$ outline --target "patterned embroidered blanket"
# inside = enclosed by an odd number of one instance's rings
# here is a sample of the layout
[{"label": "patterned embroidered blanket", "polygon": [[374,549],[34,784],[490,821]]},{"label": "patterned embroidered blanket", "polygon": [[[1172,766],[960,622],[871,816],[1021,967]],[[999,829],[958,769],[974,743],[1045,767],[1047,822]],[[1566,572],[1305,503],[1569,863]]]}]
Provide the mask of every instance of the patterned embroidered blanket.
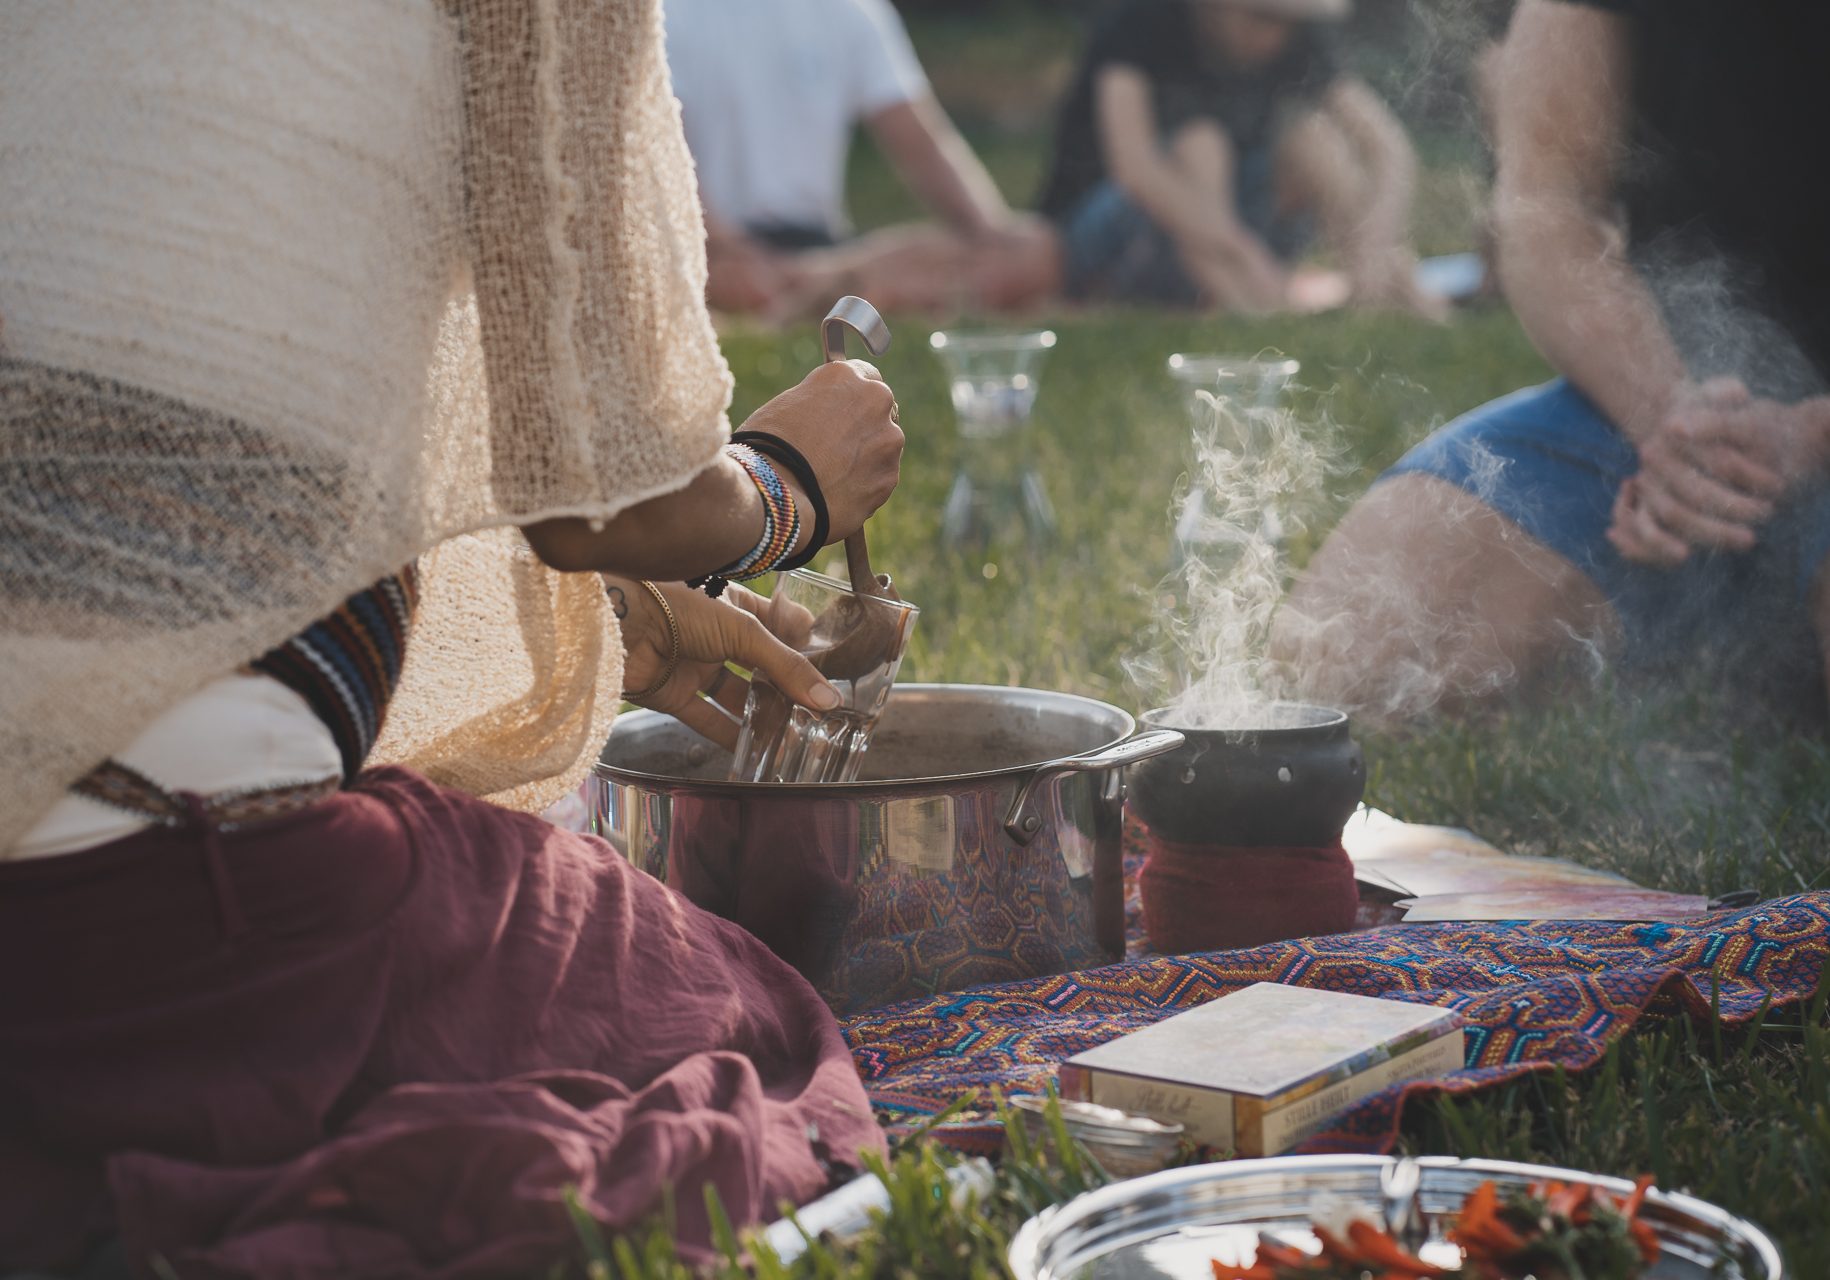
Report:
[{"label": "patterned embroidered blanket", "polygon": [[[909,1001],[844,1020],[844,1030],[879,1117],[896,1128],[912,1125],[975,1089],[985,1103],[935,1135],[966,1149],[989,1150],[1001,1140],[989,1103],[991,1092],[1040,1093],[1063,1059],[1253,982],[1277,982],[1445,1006],[1458,1010],[1467,1022],[1468,1065],[1452,1076],[1394,1086],[1355,1105],[1298,1150],[1380,1152],[1393,1145],[1405,1100],[1427,1092],[1465,1093],[1540,1070],[1588,1068],[1644,1014],[1708,1016],[1714,999],[1727,1023],[1753,1019],[1769,997],[1775,1007],[1802,1000],[1813,993],[1830,950],[1830,893],[1813,893],[1704,917],[1682,925],[1559,923],[1395,926],[1236,951],[1174,956],[1147,954],[1134,942],[1131,958],[1107,967]],[[1136,859],[1127,858],[1127,879],[1135,885]]]}]

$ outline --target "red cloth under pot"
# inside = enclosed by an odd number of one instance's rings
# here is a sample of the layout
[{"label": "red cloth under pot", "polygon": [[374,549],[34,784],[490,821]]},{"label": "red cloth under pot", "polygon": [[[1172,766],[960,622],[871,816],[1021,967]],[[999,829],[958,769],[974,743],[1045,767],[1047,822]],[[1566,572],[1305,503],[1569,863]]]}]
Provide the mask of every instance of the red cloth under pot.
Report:
[{"label": "red cloth under pot", "polygon": [[1153,951],[1169,954],[1248,948],[1282,940],[1347,932],[1354,927],[1359,897],[1351,863],[1341,844],[1323,848],[1198,845],[1179,843],[1146,833],[1147,856],[1140,875],[1140,891],[1147,935]]}]

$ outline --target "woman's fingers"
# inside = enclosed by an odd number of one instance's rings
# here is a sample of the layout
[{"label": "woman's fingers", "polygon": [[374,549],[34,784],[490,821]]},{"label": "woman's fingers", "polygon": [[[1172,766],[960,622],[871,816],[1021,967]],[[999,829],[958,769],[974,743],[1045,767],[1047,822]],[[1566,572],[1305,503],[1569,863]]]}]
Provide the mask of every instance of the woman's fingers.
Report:
[{"label": "woman's fingers", "polygon": [[1691,455],[1696,465],[1712,478],[1741,492],[1770,502],[1782,495],[1786,487],[1785,481],[1778,470],[1736,446],[1721,444],[1703,444],[1692,447]]},{"label": "woman's fingers", "polygon": [[1663,484],[1654,483],[1646,486],[1642,504],[1661,529],[1681,540],[1690,547],[1705,547],[1739,551],[1751,550],[1756,540],[1754,531],[1745,525],[1720,518],[1692,505]]},{"label": "woman's fingers", "polygon": [[1729,376],[1718,376],[1706,380],[1697,386],[1697,393],[1704,402],[1718,408],[1736,408],[1748,405],[1752,400],[1751,392],[1740,378]]},{"label": "woman's fingers", "polygon": [[1757,407],[1746,407],[1734,402],[1720,404],[1692,401],[1672,414],[1665,429],[1641,447],[1642,457],[1652,466],[1660,455],[1683,457],[1717,481],[1758,497],[1776,498],[1785,490],[1785,478],[1773,464],[1778,443],[1774,437],[1781,424]]},{"label": "woman's fingers", "polygon": [[725,598],[759,619],[773,634],[793,648],[803,651],[809,647],[812,638],[814,614],[804,606],[780,597],[764,597],[737,584],[732,584],[726,589]]},{"label": "woman's fingers", "polygon": [[753,615],[738,609],[729,610],[726,651],[731,661],[765,677],[772,685],[797,704],[822,712],[832,710],[840,704],[840,696],[806,657],[780,640]]}]

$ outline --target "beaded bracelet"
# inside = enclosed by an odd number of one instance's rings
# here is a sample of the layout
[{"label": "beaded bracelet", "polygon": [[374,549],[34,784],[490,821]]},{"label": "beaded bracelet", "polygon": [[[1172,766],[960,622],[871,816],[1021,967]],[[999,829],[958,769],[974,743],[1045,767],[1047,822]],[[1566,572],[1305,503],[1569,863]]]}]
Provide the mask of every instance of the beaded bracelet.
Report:
[{"label": "beaded bracelet", "polygon": [[786,486],[767,458],[756,450],[740,443],[726,444],[724,451],[742,466],[762,497],[764,512],[764,530],[756,546],[738,560],[712,574],[689,581],[689,586],[703,589],[710,597],[717,598],[730,580],[749,580],[778,570],[791,555],[799,539],[801,527],[799,511]]},{"label": "beaded bracelet", "polygon": [[772,570],[794,549],[800,531],[798,510],[786,486],[769,461],[753,448],[740,444],[732,444],[725,448],[745,469],[763,497],[765,512],[765,529],[763,539],[754,550],[734,567],[734,572],[725,576],[736,578],[753,577]]},{"label": "beaded bracelet", "polygon": [[778,571],[785,572],[805,566],[826,546],[830,529],[829,512],[815,473],[804,455],[787,441],[772,433],[745,430],[733,433],[733,442],[750,446],[773,461],[786,467],[794,474],[814,511],[813,533],[802,553],[781,564]]}]

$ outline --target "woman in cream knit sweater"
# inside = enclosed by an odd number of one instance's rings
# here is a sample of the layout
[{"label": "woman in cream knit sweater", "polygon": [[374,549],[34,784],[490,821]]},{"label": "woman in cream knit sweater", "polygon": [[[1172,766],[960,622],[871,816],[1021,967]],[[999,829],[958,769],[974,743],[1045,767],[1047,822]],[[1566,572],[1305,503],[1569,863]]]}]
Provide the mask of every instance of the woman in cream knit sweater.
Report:
[{"label": "woman in cream knit sweater", "polygon": [[[772,508],[767,463],[726,448],[730,380],[705,313],[702,227],[651,0],[159,0],[17,0],[0,14],[0,701],[0,1268],[71,1268],[116,1236],[136,1269],[163,1255],[181,1276],[495,1274],[544,1268],[571,1248],[567,1189],[604,1225],[626,1227],[672,1203],[688,1255],[706,1246],[705,1186],[743,1221],[819,1192],[880,1140],[835,1024],[810,987],[747,936],[635,872],[606,846],[527,816],[577,784],[625,691],[712,728],[694,683],[735,657],[814,707],[828,695],[815,671],[757,624],[741,591],[713,602],[678,581],[755,560],[760,530],[776,563],[808,548],[815,494],[787,473]],[[829,509],[828,539],[855,530],[894,488],[901,446],[889,391],[866,365],[824,367],[750,420],[799,448]],[[677,615],[678,664],[662,602]]]}]

